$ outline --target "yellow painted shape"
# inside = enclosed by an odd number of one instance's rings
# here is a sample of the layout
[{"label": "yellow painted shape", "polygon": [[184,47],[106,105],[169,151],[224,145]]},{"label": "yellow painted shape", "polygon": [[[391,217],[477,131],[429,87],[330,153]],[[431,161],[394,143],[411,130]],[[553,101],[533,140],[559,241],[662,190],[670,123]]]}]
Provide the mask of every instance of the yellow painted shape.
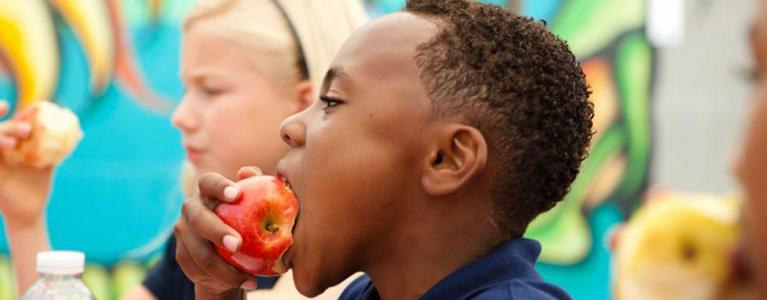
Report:
[{"label": "yellow painted shape", "polygon": [[58,81],[59,65],[58,46],[56,42],[55,33],[51,18],[43,0],[1,0],[0,5],[0,53],[13,74],[15,78],[19,108],[29,105],[36,101],[50,98]]},{"label": "yellow painted shape", "polygon": [[95,93],[99,93],[103,91],[109,82],[114,69],[115,62],[114,35],[112,29],[112,25],[105,1],[101,0],[48,0],[52,4],[74,29],[76,34],[83,44],[89,65],[91,86],[91,91]]}]

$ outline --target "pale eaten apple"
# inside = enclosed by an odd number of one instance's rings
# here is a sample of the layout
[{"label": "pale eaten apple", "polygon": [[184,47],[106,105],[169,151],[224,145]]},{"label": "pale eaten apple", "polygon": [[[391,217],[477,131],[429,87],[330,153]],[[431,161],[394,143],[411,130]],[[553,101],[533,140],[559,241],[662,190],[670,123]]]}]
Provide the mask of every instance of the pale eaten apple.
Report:
[{"label": "pale eaten apple", "polygon": [[33,127],[29,137],[23,140],[12,150],[0,153],[7,162],[13,165],[21,164],[41,169],[55,166],[61,163],[74,149],[81,140],[83,136],[78,117],[70,110],[47,101],[38,101],[23,110],[19,114],[15,115],[14,120],[27,122]]}]

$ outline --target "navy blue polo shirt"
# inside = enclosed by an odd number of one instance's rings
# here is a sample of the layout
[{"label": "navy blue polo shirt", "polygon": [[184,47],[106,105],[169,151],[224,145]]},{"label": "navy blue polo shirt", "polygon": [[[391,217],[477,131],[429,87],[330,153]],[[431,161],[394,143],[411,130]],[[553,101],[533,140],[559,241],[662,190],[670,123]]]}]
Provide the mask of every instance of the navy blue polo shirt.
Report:
[{"label": "navy blue polo shirt", "polygon": [[[519,238],[505,242],[487,255],[459,269],[441,280],[421,297],[422,300],[443,299],[572,299],[567,293],[558,287],[544,282],[535,269],[535,263],[542,249],[538,242],[530,239]],[[377,291],[367,276],[361,276],[349,285],[339,299],[344,300],[363,300],[380,299]]]}]

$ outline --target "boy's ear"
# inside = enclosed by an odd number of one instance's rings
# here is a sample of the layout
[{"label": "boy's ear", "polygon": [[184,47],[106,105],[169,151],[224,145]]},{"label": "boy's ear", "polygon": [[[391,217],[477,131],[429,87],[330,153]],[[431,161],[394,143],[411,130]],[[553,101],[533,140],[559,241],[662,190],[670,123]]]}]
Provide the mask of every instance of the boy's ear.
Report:
[{"label": "boy's ear", "polygon": [[429,196],[441,196],[456,192],[484,170],[487,162],[487,145],[484,137],[478,129],[462,124],[451,124],[439,131],[437,139],[425,165],[422,180],[422,186]]},{"label": "boy's ear", "polygon": [[304,110],[312,104],[315,99],[314,90],[311,81],[306,80],[299,82],[296,86],[297,93],[298,97],[298,105],[297,110],[292,113],[297,113]]}]

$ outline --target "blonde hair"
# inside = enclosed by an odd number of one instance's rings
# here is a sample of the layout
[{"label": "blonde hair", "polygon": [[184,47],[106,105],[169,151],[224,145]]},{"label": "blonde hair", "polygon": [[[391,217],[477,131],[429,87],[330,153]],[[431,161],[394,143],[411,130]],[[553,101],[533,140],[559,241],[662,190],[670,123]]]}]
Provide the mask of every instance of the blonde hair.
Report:
[{"label": "blonde hair", "polygon": [[309,78],[313,85],[315,91],[319,89],[323,76],[337,51],[352,32],[369,19],[360,0],[278,0],[290,20],[286,20],[272,0],[198,0],[197,4],[189,13],[184,23],[184,30],[203,25],[205,31],[227,40],[241,48],[259,70],[282,83],[294,84],[300,81],[302,76],[299,65],[299,51],[290,26],[294,27],[302,48]]}]

